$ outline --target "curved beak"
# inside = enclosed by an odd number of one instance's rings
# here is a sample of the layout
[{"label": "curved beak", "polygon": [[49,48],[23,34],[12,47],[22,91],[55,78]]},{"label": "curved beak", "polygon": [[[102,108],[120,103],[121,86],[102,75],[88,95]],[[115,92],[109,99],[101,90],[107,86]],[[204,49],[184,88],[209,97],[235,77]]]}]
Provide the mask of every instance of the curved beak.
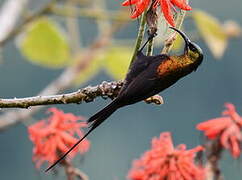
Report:
[{"label": "curved beak", "polygon": [[188,50],[189,45],[191,42],[189,38],[181,31],[173,27],[169,27],[179,33],[181,35],[185,42],[185,47],[184,51],[187,52]]}]

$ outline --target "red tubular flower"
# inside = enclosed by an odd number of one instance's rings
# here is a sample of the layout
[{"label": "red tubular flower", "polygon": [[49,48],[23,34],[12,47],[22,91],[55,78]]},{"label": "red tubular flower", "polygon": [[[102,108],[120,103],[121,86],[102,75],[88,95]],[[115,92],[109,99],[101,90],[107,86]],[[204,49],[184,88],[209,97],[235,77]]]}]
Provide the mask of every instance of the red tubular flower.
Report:
[{"label": "red tubular flower", "polygon": [[174,148],[171,136],[169,132],[165,132],[160,134],[160,138],[154,138],[152,141],[152,146],[151,150],[147,151],[139,160],[134,161],[133,167],[129,173],[128,177],[133,180],[161,180],[165,179],[170,180],[203,180],[205,176],[204,173],[205,172],[203,168],[198,166],[194,164],[194,159],[195,153],[203,150],[203,146],[198,146],[190,150],[186,150],[186,145],[182,144],[175,148]]},{"label": "red tubular flower", "polygon": [[233,157],[235,158],[239,157],[241,152],[242,134],[241,132],[242,128],[242,117],[237,113],[234,105],[230,103],[226,103],[225,106],[227,109],[222,113],[222,117],[217,118],[209,120],[205,122],[203,122],[197,125],[197,129],[203,131],[204,131],[205,135],[206,136],[210,139],[216,139],[216,138],[220,139],[220,142],[223,147],[230,150]]},{"label": "red tubular flower", "polygon": [[[33,152],[33,160],[38,168],[39,168],[44,161],[46,161],[50,164],[57,160],[60,155],[65,152],[78,141],[77,137],[79,138],[83,136],[83,132],[79,129],[87,126],[85,122],[79,122],[79,120],[83,120],[84,118],[76,116],[70,113],[66,113],[66,114],[62,111],[55,108],[51,108],[47,110],[53,114],[47,119],[42,120],[28,127],[29,137],[31,141],[32,141],[34,145]],[[90,144],[88,140],[84,140],[78,147],[73,150],[69,157],[73,158],[78,152],[82,154],[88,151]]]},{"label": "red tubular flower", "polygon": [[188,11],[192,9],[186,2],[186,0],[127,0],[123,2],[122,5],[125,6],[135,5],[135,6],[134,12],[132,12],[131,18],[136,18],[142,14],[149,6],[153,1],[152,8],[155,9],[160,5],[161,7],[161,12],[163,12],[163,14],[166,20],[170,25],[174,27],[175,25],[173,15],[174,11],[176,11],[175,7],[179,8],[180,9]]}]

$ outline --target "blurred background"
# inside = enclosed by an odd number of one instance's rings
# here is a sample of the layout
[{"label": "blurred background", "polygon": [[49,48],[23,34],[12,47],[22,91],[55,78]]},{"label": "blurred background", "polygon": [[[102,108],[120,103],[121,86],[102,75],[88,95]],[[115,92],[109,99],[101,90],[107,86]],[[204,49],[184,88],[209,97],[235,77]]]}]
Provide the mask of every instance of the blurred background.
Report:
[{"label": "blurred background", "polygon": [[[184,24],[184,31],[198,43],[203,50],[205,57],[203,63],[196,72],[182,79],[172,87],[161,93],[165,103],[160,106],[147,104],[143,102],[118,110],[100,127],[87,138],[91,141],[90,151],[81,158],[74,158],[75,165],[88,175],[91,180],[121,180],[125,179],[134,159],[139,158],[141,154],[150,148],[150,142],[153,137],[158,136],[162,132],[171,131],[175,145],[183,143],[192,148],[204,142],[200,132],[196,130],[196,124],[206,120],[221,116],[225,102],[232,102],[237,108],[238,113],[242,114],[242,54],[241,50],[242,40],[239,26],[242,25],[242,18],[241,14],[242,2],[237,0],[226,1],[192,0],[189,4],[196,10],[193,15],[189,12]],[[36,18],[33,22],[23,27],[23,31],[17,36],[1,44],[0,55],[0,80],[1,84],[0,93],[1,98],[8,98],[34,96],[40,92],[58,79],[69,69],[78,66],[79,71],[74,75],[65,78],[68,83],[60,87],[60,92],[71,92],[87,85],[96,85],[104,81],[110,81],[120,79],[124,76],[132,54],[138,27],[138,21],[129,19],[130,8],[121,6],[122,0],[97,0],[93,1],[81,0],[60,1],[47,12],[38,13],[51,2],[47,0],[21,0],[23,8],[16,22],[16,28],[23,23],[25,18],[37,13],[44,16],[40,19]],[[19,123],[0,132],[0,180],[7,180],[22,179],[26,180],[41,179],[65,179],[63,171],[56,176],[36,170],[32,161],[32,144],[28,138],[27,125],[46,117],[46,109],[53,106],[47,106],[32,115],[26,123]],[[55,106],[66,112],[70,112],[88,118],[111,101],[98,98],[94,102],[78,104],[60,105]],[[238,180],[242,178],[241,165],[241,159],[233,160],[229,153],[224,151],[221,165],[225,179]],[[88,47],[98,41],[102,41],[101,48],[92,50],[94,57],[90,59],[86,58]],[[162,38],[155,43],[155,54],[159,53],[162,48]],[[0,121],[4,118],[8,110],[1,109]],[[178,48],[170,53],[178,53],[181,46],[178,41]],[[0,4],[2,8],[8,0],[0,0]],[[209,31],[210,25],[215,28],[214,32]],[[109,34],[110,27],[116,32]],[[198,19],[209,20],[208,24]],[[21,112],[30,111],[34,108],[30,108]],[[222,34],[217,37],[212,34]],[[49,92],[54,94],[58,90]],[[163,33],[168,30],[164,28]],[[47,35],[52,32],[52,36]],[[42,46],[46,44],[46,49]]]}]

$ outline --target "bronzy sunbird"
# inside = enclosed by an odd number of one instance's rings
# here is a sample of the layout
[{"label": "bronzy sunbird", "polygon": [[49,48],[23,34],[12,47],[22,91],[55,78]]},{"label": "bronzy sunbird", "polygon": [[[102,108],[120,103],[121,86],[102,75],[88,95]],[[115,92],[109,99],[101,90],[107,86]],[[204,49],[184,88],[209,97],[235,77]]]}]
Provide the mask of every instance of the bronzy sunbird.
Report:
[{"label": "bronzy sunbird", "polygon": [[72,147],[59,159],[45,171],[49,170],[61,161],[69,153],[86,137],[96,128],[103,122],[113,113],[118,109],[127,105],[130,105],[146,99],[166,89],[171,86],[178,81],[178,80],[196,70],[201,63],[203,59],[203,53],[200,47],[189,39],[184,33],[179,30],[175,28],[171,27],[171,29],[175,30],[181,35],[185,42],[184,53],[178,56],[174,55],[170,56],[166,54],[162,54],[154,56],[147,56],[142,53],[142,50],[147,43],[151,38],[150,38],[138,52],[135,61],[131,65],[129,70],[124,81],[124,83],[118,95],[111,103],[88,119],[88,123],[90,127],[89,131]]}]

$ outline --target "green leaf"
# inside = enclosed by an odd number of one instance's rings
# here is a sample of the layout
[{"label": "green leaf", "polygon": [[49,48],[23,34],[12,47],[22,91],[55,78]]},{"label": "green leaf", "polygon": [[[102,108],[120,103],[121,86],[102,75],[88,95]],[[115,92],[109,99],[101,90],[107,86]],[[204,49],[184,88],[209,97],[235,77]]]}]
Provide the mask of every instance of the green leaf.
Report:
[{"label": "green leaf", "polygon": [[45,17],[46,18],[41,18],[35,21],[27,26],[26,33],[22,37],[19,42],[19,47],[21,52],[30,62],[47,67],[53,68],[57,68],[62,67],[68,64],[70,57],[70,50],[68,42],[65,35],[55,23],[49,19]]},{"label": "green leaf", "polygon": [[214,17],[205,12],[198,10],[197,10],[193,12],[192,16],[194,19],[196,25],[200,33],[203,38],[214,56],[214,57],[219,58],[222,56],[227,46],[228,40],[228,38],[226,34],[223,30],[223,28],[219,21]]},{"label": "green leaf", "polygon": [[125,78],[131,59],[133,51],[132,52],[132,48],[127,47],[123,46],[115,46],[117,47],[112,47],[107,53],[107,55],[105,59],[105,63],[104,66],[108,74],[110,74],[114,79],[118,79],[119,80]]},{"label": "green leaf", "polygon": [[[73,83],[75,86],[79,86],[85,83],[91,79],[100,72],[103,63],[104,57],[103,55],[99,55],[94,59],[89,62],[87,62],[86,67],[82,70],[80,72],[75,78],[73,82]],[[79,58],[75,61],[79,63],[80,63],[78,59],[82,57],[77,57]],[[74,63],[74,67],[76,64],[77,63]]]}]

